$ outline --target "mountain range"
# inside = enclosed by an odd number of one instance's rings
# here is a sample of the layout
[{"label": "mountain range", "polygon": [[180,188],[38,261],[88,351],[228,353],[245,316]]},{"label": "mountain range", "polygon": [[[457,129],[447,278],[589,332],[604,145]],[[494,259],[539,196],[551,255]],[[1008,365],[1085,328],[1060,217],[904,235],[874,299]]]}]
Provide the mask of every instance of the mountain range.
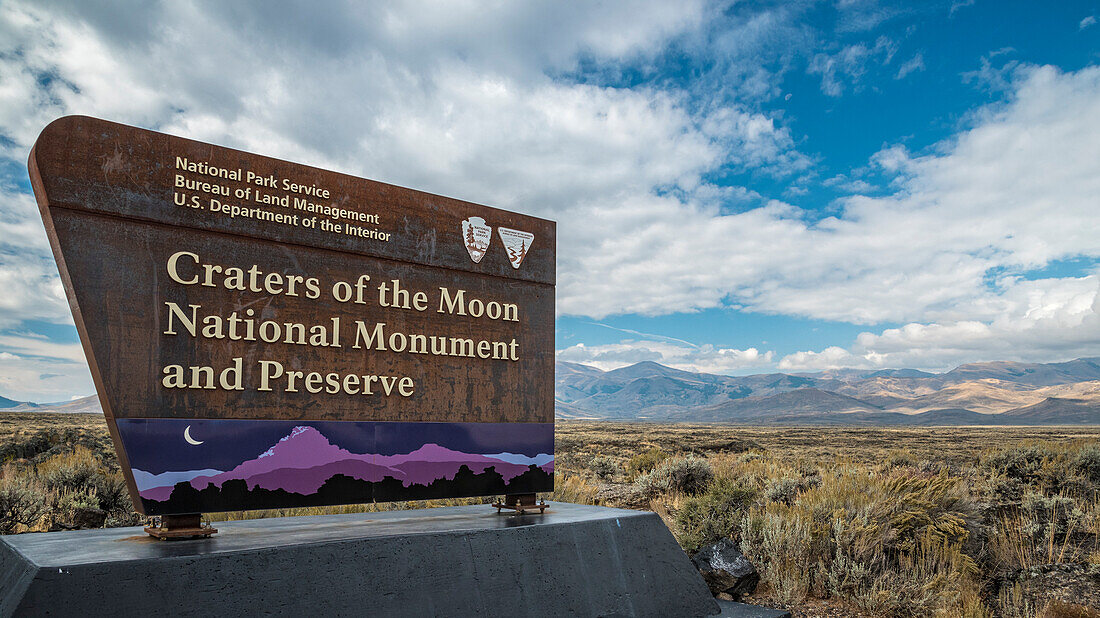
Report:
[{"label": "mountain range", "polygon": [[13,400],[0,396],[0,412],[39,412],[62,413],[97,413],[102,414],[102,409],[96,394],[64,402],[44,403],[38,403]]},{"label": "mountain range", "polygon": [[1009,425],[1100,424],[1100,358],[1083,358],[1067,362],[1042,364],[1003,361],[967,364],[940,374],[908,369],[872,370],[839,369],[813,373],[782,373],[730,376],[685,371],[647,361],[609,371],[576,363],[557,362],[555,393],[558,419],[593,419],[753,423],[887,425]]},{"label": "mountain range", "polygon": [[[776,373],[732,376],[686,371],[647,361],[609,371],[586,365],[559,361],[556,365],[555,403],[557,419],[583,419],[851,425],[1015,425],[1100,424],[1100,356],[1047,364],[1001,361],[965,364],[942,374],[909,369],[861,370],[839,369],[813,373]],[[102,413],[96,395],[56,404],[37,404],[0,398],[0,411],[18,411]]]}]

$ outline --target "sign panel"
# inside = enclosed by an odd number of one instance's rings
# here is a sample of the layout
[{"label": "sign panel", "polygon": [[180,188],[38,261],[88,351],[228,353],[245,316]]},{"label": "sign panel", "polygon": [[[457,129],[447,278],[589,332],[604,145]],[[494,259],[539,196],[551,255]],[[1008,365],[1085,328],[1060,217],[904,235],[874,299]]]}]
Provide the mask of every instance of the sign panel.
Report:
[{"label": "sign panel", "polygon": [[551,491],[553,486],[553,362],[555,227],[550,221],[96,119],[64,117],[44,128],[29,156],[31,180],[105,414],[137,511],[152,515]]}]

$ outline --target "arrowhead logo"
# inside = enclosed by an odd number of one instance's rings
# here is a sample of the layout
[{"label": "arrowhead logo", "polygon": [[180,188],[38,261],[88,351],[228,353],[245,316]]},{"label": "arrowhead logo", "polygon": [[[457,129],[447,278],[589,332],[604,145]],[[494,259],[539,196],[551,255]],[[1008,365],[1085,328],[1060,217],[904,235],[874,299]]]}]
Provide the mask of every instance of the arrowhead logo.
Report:
[{"label": "arrowhead logo", "polygon": [[467,250],[473,262],[478,263],[482,260],[488,250],[491,239],[492,228],[486,224],[484,219],[480,217],[469,217],[461,223],[464,243]]},{"label": "arrowhead logo", "polygon": [[535,237],[532,233],[501,227],[499,227],[498,233],[505,248],[509,259],[514,269],[518,269],[526,256]]}]

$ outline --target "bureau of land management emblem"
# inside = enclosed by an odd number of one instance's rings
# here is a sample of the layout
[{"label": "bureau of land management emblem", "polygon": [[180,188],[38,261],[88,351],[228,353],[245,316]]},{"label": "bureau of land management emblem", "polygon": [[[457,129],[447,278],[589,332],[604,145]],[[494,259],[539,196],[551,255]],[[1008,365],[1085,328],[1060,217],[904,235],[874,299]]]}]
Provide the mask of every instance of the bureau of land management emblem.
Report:
[{"label": "bureau of land management emblem", "polygon": [[528,232],[500,227],[498,233],[504,246],[510,261],[514,269],[518,269],[526,256],[534,239],[534,235]]},{"label": "bureau of land management emblem", "polygon": [[462,221],[462,228],[464,244],[471,258],[474,263],[480,263],[487,251],[492,238],[491,234],[492,228],[488,226],[483,218],[472,216]]}]

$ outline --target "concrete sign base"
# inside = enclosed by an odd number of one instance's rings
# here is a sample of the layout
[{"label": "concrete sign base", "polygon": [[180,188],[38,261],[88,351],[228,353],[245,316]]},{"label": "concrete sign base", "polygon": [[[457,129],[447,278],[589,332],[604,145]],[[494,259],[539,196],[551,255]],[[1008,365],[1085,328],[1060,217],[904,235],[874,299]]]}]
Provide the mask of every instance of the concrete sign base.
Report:
[{"label": "concrete sign base", "polygon": [[4,615],[245,615],[249,614],[417,616],[513,615],[518,616],[707,616],[721,613],[703,580],[655,513],[553,502],[545,515],[499,515],[488,505],[358,514],[218,522],[219,534],[207,539],[162,541],[150,538],[139,527],[0,536],[0,613]]}]

